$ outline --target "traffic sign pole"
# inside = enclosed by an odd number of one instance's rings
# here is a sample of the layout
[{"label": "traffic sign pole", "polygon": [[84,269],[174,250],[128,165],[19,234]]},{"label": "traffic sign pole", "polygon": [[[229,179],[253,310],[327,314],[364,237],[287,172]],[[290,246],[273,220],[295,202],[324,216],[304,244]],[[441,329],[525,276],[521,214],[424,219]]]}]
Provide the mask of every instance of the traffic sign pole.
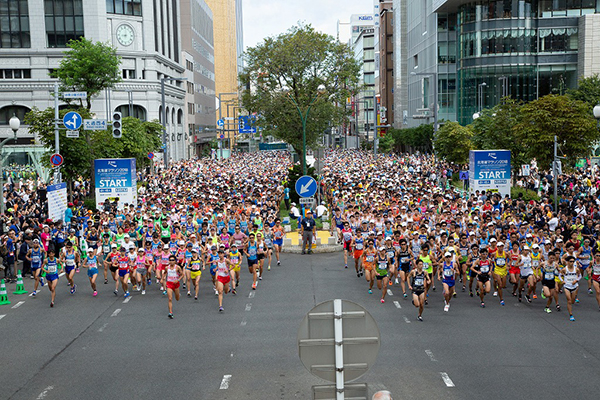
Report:
[{"label": "traffic sign pole", "polygon": [[[58,124],[59,118],[59,89],[58,82],[59,81],[55,82],[54,91],[55,118],[55,153],[60,155],[60,149],[59,128]],[[61,182],[61,177],[60,170],[58,167],[55,172],[55,177],[54,179],[56,184]]]},{"label": "traffic sign pole", "polygon": [[336,400],[344,400],[344,361],[343,348],[344,344],[343,335],[342,306],[342,299],[334,299],[334,328],[335,350],[336,381]]}]

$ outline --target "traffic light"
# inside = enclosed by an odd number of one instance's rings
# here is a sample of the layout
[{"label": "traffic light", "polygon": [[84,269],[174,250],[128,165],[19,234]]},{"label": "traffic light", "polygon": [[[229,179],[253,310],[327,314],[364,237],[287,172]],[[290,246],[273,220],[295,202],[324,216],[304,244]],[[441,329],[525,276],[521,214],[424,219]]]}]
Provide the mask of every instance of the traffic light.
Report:
[{"label": "traffic light", "polygon": [[120,112],[114,112],[112,115],[112,124],[113,138],[121,138],[122,136],[122,116]]}]

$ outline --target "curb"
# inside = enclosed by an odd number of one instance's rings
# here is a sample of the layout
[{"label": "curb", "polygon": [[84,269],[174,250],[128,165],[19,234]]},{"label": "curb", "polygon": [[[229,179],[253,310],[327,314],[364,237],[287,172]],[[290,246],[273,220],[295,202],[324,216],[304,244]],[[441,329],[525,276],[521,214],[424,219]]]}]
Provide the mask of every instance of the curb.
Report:
[{"label": "curb", "polygon": [[[313,254],[320,253],[329,253],[338,252],[343,249],[343,245],[322,245],[317,247],[313,249],[312,248]],[[301,246],[287,246],[282,249],[282,253],[288,253],[301,254],[302,250]]]}]

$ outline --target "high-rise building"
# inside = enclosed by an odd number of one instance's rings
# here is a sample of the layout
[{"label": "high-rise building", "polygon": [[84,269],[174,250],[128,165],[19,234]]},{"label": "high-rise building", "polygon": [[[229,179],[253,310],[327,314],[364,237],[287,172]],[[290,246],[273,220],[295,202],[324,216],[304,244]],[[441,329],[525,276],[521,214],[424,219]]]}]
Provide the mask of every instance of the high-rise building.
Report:
[{"label": "high-rise building", "polygon": [[243,50],[243,39],[242,0],[205,0],[213,12],[215,69],[215,89],[217,98],[221,100],[223,104],[217,103],[218,110],[215,117],[226,119],[224,129],[225,138],[223,145],[232,149],[236,135],[238,130],[237,117],[239,110],[238,93],[239,89],[238,76],[243,64],[242,56]]},{"label": "high-rise building", "polygon": [[[121,70],[123,81],[112,90],[103,93],[93,99],[91,111],[100,119],[110,119],[113,111],[118,110],[125,116],[131,115],[144,120],[162,120],[161,78],[165,78],[165,104],[167,136],[167,147],[170,158],[177,160],[188,156],[184,138],[187,128],[185,107],[186,85],[183,81],[172,81],[167,78],[183,78],[185,69],[182,57],[180,11],[180,0],[0,0],[0,57],[2,61],[0,68],[0,137],[9,135],[8,121],[14,112],[21,119],[34,105],[42,110],[55,104],[51,93],[56,80],[49,78],[50,71],[58,67],[69,40],[84,36],[93,41],[107,42],[116,48],[122,59]],[[27,131],[27,126],[19,130],[20,142],[30,144],[33,138]],[[67,104],[61,100],[59,105],[64,108]]]},{"label": "high-rise building", "polygon": [[[471,123],[475,114],[482,108],[494,107],[504,95],[528,102],[551,93],[561,94],[577,86],[578,78],[600,72],[600,52],[597,44],[600,39],[600,0],[425,0],[421,2],[394,0],[394,7],[405,6],[407,19],[405,36],[401,41],[406,41],[406,54],[396,54],[395,59],[398,64],[400,56],[407,61],[408,81],[408,124],[413,127],[423,121],[411,117],[431,117],[434,100],[434,80],[437,76],[437,100],[440,120],[456,120],[462,124]],[[429,109],[422,112],[417,109]]]},{"label": "high-rise building", "polygon": [[215,113],[216,109],[215,96],[215,67],[213,17],[212,11],[204,0],[181,0],[181,14],[182,58],[186,68],[185,75],[187,79],[186,86],[187,91],[186,96],[187,129],[188,149],[191,155],[201,155],[204,150],[210,147],[210,142],[215,136]]}]

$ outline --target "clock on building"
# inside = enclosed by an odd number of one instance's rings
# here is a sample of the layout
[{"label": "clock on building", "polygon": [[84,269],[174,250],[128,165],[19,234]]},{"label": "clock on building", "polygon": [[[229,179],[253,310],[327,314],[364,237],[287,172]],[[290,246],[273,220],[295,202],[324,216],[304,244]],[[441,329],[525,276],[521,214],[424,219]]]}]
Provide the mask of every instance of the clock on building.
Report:
[{"label": "clock on building", "polygon": [[126,46],[130,46],[134,39],[134,32],[133,28],[129,25],[125,24],[122,24],[117,28],[116,35],[118,41],[121,45]]}]

